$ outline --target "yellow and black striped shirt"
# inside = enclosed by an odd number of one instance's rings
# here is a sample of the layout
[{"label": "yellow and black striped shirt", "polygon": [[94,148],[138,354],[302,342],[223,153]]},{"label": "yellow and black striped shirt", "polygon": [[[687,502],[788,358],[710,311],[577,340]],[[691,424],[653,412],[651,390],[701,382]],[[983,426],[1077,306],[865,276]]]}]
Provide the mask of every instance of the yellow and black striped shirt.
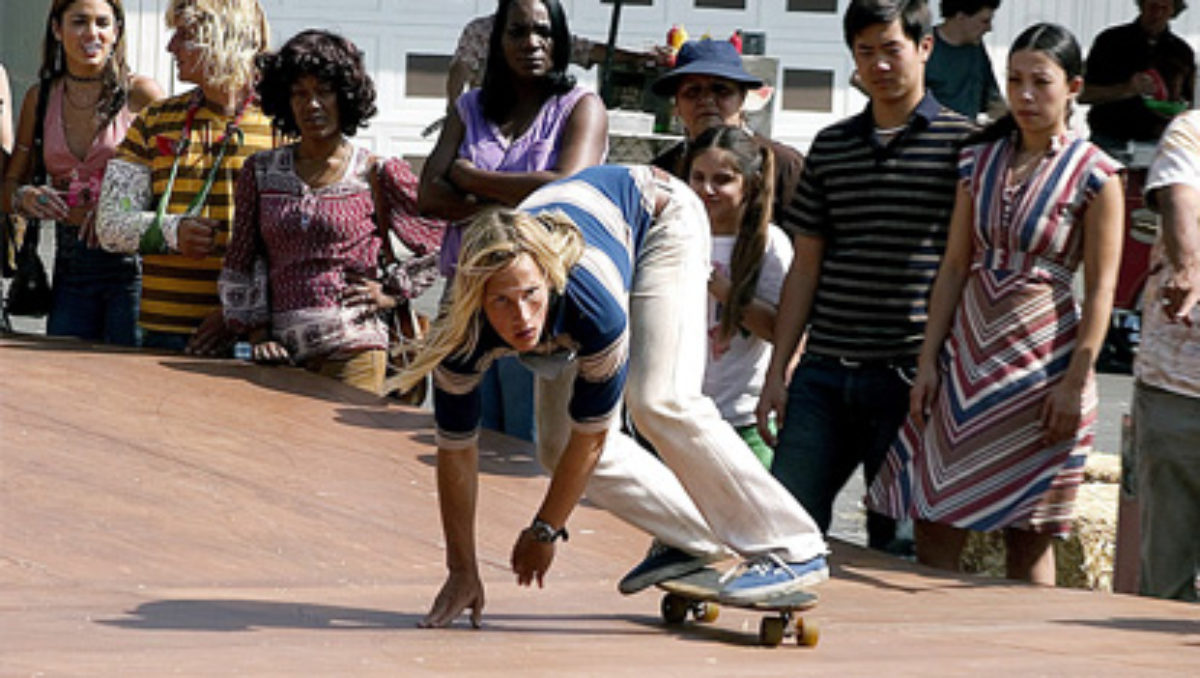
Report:
[{"label": "yellow and black striped shirt", "polygon": [[[254,153],[274,147],[270,121],[255,104],[250,104],[244,112],[240,124],[243,135],[240,145],[234,137],[218,171],[209,195],[198,215],[220,221],[222,230],[217,237],[216,255],[199,260],[183,257],[177,253],[145,255],[143,261],[143,284],[139,323],[144,328],[157,331],[191,334],[205,317],[221,306],[216,285],[234,219],[234,200],[236,180],[246,158]],[[159,198],[165,192],[174,160],[173,148],[182,134],[193,94],[189,92],[152,104],[137,117],[118,150],[116,158],[151,168],[153,201],[149,209],[156,209]],[[219,141],[232,119],[201,105],[195,115],[187,148],[180,160],[177,176],[167,209],[167,214],[183,214],[204,185],[219,151]]]}]

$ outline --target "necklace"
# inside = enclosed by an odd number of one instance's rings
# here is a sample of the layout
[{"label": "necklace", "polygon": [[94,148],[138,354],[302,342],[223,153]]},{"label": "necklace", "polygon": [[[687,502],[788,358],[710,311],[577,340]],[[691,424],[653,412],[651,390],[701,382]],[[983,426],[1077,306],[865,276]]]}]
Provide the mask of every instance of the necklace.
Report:
[{"label": "necklace", "polygon": [[[150,226],[142,236],[139,245],[140,251],[151,253],[166,253],[166,244],[161,228],[174,187],[182,155],[187,151],[191,142],[190,136],[197,112],[205,101],[203,91],[197,88],[192,95],[179,139],[172,143],[159,136],[159,150],[174,156],[166,187],[157,204],[155,216]],[[251,95],[240,100],[234,116],[227,124],[224,132],[213,145],[218,150],[201,190],[195,195],[184,212],[183,216],[193,216],[199,213],[209,194],[229,150],[231,143],[239,147],[244,144],[244,133],[240,126],[246,108],[255,98]]]},{"label": "necklace", "polygon": [[1018,151],[1014,153],[1013,160],[1010,166],[1010,182],[1013,184],[1020,184],[1027,180],[1036,168],[1045,154],[1041,152],[1035,152],[1028,154],[1027,158],[1022,159],[1023,152]]},{"label": "necklace", "polygon": [[[320,188],[327,185],[341,174],[350,155],[350,145],[344,138],[335,150],[324,158],[302,158],[299,153],[299,145],[295,148],[294,153],[296,174],[307,184],[314,188]],[[301,171],[301,165],[316,164],[317,162],[323,165],[318,172]]]},{"label": "necklace", "polygon": [[64,97],[71,107],[79,110],[88,109],[95,109],[100,100],[102,92],[97,91],[96,96],[89,101],[85,101],[81,104],[73,98],[70,87],[66,81],[63,84]]},{"label": "necklace", "polygon": [[72,73],[69,70],[64,73],[67,78],[73,81],[80,82],[98,82],[103,79],[103,75],[89,76],[79,76]]}]

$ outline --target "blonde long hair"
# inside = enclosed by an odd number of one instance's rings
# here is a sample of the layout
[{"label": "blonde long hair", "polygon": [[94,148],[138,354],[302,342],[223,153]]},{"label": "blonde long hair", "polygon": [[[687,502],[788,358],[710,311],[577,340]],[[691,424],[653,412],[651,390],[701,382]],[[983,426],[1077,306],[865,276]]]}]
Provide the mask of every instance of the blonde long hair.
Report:
[{"label": "blonde long hair", "polygon": [[258,0],[171,0],[166,16],[166,27],[174,30],[187,29],[191,31],[191,41],[201,53],[200,59],[204,70],[206,82],[215,87],[240,92],[253,86],[256,79],[255,57],[269,48],[269,29],[265,15]]},{"label": "blonde long hair", "polygon": [[448,357],[468,356],[477,346],[486,320],[483,310],[485,288],[492,275],[506,268],[521,254],[527,254],[538,264],[552,292],[561,293],[565,290],[569,273],[582,256],[584,248],[583,236],[573,221],[561,211],[550,211],[534,214],[509,208],[484,211],[465,228],[456,273],[452,281],[449,299],[434,322],[421,349],[407,369],[398,376],[399,387],[404,391],[412,387]]}]

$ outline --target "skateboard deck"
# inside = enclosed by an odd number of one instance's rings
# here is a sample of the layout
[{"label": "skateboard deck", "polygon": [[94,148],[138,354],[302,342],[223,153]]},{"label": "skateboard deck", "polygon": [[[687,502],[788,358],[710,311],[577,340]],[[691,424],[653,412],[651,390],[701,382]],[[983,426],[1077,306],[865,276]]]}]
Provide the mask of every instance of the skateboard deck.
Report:
[{"label": "skateboard deck", "polygon": [[818,599],[816,594],[803,590],[782,594],[753,602],[741,603],[718,600],[721,587],[720,573],[712,568],[707,567],[690,574],[677,578],[660,582],[656,586],[666,592],[661,603],[661,610],[664,621],[669,624],[682,624],[689,615],[697,622],[713,622],[718,618],[720,605],[774,614],[768,614],[761,619],[759,637],[761,644],[774,647],[780,645],[784,638],[794,633],[798,644],[815,647],[819,638],[818,627],[812,622],[806,622],[795,613],[815,607]]}]

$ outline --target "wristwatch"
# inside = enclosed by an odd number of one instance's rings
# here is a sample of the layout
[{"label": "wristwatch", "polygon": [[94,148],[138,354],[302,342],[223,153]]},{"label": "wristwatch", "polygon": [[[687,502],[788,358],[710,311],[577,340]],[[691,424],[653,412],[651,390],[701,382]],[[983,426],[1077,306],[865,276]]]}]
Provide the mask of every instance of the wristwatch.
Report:
[{"label": "wristwatch", "polygon": [[535,541],[543,543],[552,543],[561,538],[564,542],[569,540],[569,535],[565,527],[556,529],[548,523],[536,517],[528,528]]}]

